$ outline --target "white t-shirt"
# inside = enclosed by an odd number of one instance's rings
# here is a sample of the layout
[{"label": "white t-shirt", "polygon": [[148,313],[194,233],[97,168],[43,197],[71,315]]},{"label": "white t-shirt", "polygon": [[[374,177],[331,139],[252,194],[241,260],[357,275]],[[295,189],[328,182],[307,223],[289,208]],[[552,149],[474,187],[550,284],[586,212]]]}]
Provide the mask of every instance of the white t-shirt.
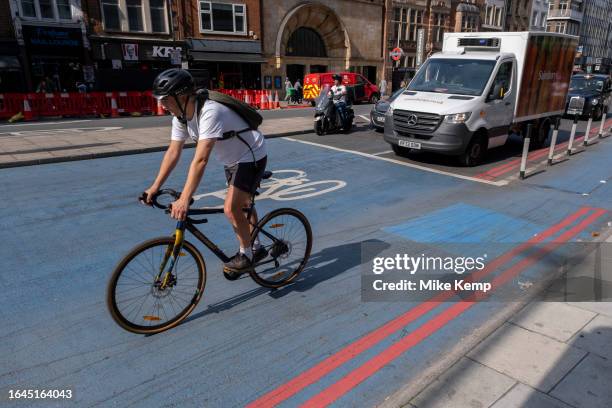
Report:
[{"label": "white t-shirt", "polygon": [[331,92],[333,96],[343,95],[336,99],[346,103],[347,101],[347,95],[346,97],[347,90],[345,86],[341,84],[342,85],[337,86],[335,85],[331,87]]},{"label": "white t-shirt", "polygon": [[[253,161],[253,156],[247,145],[237,137],[221,140],[222,135],[229,131],[239,131],[250,127],[236,112],[222,104],[211,100],[206,100],[200,113],[198,122],[195,112],[191,120],[185,126],[175,117],[173,118],[171,140],[184,141],[189,137],[195,141],[206,139],[217,139],[214,150],[215,157],[226,166],[231,166],[238,163]],[[255,130],[241,133],[241,138],[250,145],[256,160],[259,160],[266,156],[266,145],[264,135],[260,132]],[[198,103],[196,100],[196,113]]]}]

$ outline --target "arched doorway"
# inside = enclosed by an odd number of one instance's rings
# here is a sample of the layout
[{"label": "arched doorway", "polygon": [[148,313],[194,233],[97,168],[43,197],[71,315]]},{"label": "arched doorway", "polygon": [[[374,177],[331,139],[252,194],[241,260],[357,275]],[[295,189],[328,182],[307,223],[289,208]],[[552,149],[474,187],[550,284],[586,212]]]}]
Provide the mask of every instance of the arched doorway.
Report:
[{"label": "arched doorway", "polygon": [[334,70],[344,70],[349,68],[349,62],[351,55],[351,47],[348,32],[336,12],[324,4],[320,3],[307,3],[300,5],[289,11],[282,21],[277,34],[275,49],[276,65],[278,69],[284,64],[298,64],[319,66],[325,65]]},{"label": "arched doorway", "polygon": [[324,42],[318,32],[311,28],[307,27],[298,27],[290,36],[287,44],[286,51],[286,56],[317,57],[327,57],[327,55]]}]

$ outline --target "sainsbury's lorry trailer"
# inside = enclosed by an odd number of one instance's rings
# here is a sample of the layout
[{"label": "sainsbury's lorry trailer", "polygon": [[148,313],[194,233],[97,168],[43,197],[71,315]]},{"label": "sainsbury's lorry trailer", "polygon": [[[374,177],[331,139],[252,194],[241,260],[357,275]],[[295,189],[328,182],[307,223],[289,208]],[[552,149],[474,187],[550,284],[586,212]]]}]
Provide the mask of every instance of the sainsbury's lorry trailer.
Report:
[{"label": "sainsbury's lorry trailer", "polygon": [[532,144],[538,147],[546,141],[551,123],[564,113],[566,96],[571,76],[578,37],[562,34],[543,32],[489,32],[485,33],[445,33],[442,52],[432,55],[420,68],[406,89],[391,105],[385,117],[384,137],[398,155],[405,155],[411,148],[459,156],[464,165],[474,165],[481,161],[488,149],[503,145],[511,134],[525,135],[527,123],[533,124]]}]

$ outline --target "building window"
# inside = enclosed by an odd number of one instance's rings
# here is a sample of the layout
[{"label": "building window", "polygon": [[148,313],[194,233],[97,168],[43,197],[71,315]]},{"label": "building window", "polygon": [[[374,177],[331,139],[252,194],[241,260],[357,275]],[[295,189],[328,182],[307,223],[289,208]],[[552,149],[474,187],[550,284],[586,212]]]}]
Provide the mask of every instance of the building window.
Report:
[{"label": "building window", "polygon": [[70,0],[19,0],[20,11],[20,15],[26,19],[47,20],[53,20],[57,21],[66,20],[72,20],[72,15],[70,3]]},{"label": "building window", "polygon": [[128,22],[129,31],[144,31],[143,22],[142,4],[142,0],[127,0]]},{"label": "building window", "polygon": [[104,26],[105,30],[112,30],[129,32],[168,33],[167,11],[166,6],[167,0],[100,0],[101,4]]},{"label": "building window", "polygon": [[200,1],[200,23],[201,31],[243,34],[246,34],[246,6],[243,4],[236,4],[218,3],[206,1]]},{"label": "building window", "polygon": [[166,25],[165,0],[150,0],[150,8],[151,22],[152,32],[166,32]]}]

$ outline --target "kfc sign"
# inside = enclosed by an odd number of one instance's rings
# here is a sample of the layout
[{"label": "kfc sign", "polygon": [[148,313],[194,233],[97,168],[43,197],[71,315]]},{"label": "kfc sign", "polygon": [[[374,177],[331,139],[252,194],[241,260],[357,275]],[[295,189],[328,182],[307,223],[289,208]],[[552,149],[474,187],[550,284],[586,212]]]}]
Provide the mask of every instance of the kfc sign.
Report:
[{"label": "kfc sign", "polygon": [[152,55],[152,57],[157,58],[170,58],[174,50],[181,52],[182,48],[180,47],[157,46],[153,46]]}]

